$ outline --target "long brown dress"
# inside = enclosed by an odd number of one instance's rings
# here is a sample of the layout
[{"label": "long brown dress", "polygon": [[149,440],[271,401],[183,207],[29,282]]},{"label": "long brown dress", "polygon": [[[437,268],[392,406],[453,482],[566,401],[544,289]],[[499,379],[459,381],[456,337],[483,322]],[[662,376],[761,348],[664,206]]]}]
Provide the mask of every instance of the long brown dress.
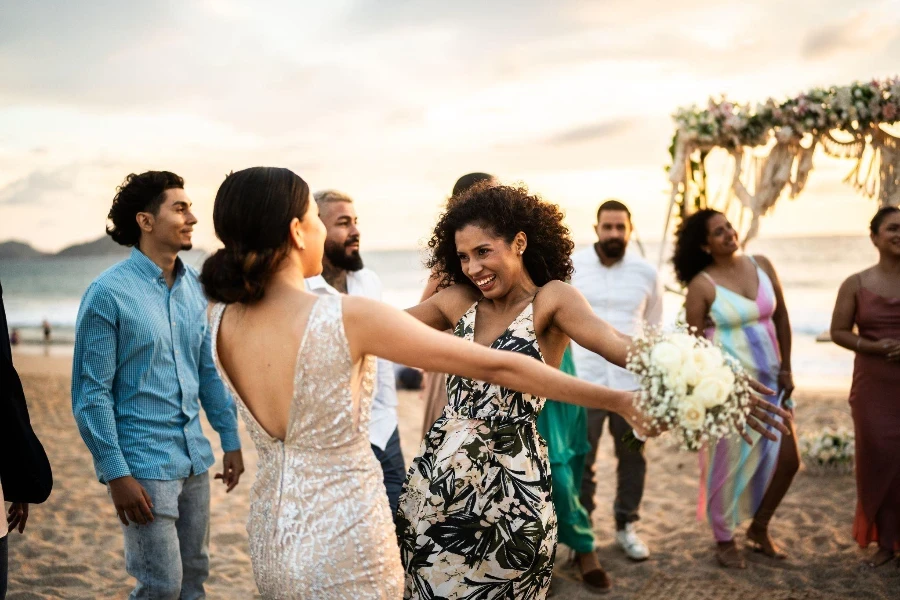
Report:
[{"label": "long brown dress", "polygon": [[[854,537],[860,546],[865,547],[882,537],[882,547],[892,544],[895,551],[900,550],[900,458],[900,363],[887,361],[881,356],[857,353],[855,361],[850,400],[855,430],[857,494],[858,500],[853,532]],[[855,322],[863,339],[875,340],[887,338],[900,339],[900,298],[885,298],[861,286],[857,293]],[[878,531],[878,527],[888,527],[890,531]]]}]

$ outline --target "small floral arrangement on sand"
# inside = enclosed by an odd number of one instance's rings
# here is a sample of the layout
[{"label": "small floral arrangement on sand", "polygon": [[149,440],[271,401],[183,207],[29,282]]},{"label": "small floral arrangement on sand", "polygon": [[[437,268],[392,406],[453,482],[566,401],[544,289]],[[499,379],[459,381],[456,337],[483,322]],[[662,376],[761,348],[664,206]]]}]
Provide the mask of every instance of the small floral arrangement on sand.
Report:
[{"label": "small floral arrangement on sand", "polygon": [[854,432],[845,428],[838,428],[826,427],[821,430],[804,434],[800,440],[800,449],[804,464],[813,474],[851,474],[854,465],[855,439]]},{"label": "small floral arrangement on sand", "polygon": [[740,363],[707,340],[681,330],[671,334],[664,334],[656,329],[648,329],[643,335],[634,338],[626,367],[638,377],[639,389],[635,396],[635,406],[646,416],[645,425],[651,428],[671,431],[682,449],[696,450],[709,441],[736,434],[744,428],[751,410],[751,392],[746,373]]}]

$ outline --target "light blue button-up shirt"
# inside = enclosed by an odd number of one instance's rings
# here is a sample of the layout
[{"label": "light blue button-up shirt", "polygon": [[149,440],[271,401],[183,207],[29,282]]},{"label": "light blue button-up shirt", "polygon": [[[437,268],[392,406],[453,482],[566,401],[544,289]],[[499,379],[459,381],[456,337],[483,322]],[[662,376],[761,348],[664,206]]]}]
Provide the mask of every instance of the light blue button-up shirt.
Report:
[{"label": "light blue button-up shirt", "polygon": [[77,319],[72,382],[73,412],[81,434],[93,457],[97,475],[101,483],[129,475],[143,479],[174,480],[205,472],[216,462],[209,442],[202,433],[199,412],[201,403],[213,428],[219,433],[224,452],[240,449],[235,404],[217,374],[211,355],[210,334],[206,316],[207,302],[195,270],[176,259],[176,278],[170,290],[160,268],[135,247],[130,258],[111,267],[94,281],[83,295]]}]

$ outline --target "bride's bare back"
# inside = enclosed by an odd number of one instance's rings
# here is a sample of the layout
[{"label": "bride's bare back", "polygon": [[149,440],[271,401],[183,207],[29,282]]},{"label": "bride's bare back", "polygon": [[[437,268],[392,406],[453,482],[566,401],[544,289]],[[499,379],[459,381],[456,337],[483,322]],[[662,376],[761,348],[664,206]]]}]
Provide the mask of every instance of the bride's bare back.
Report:
[{"label": "bride's bare back", "polygon": [[225,310],[219,330],[217,343],[218,357],[233,386],[256,421],[272,438],[285,440],[294,390],[294,374],[299,351],[316,297],[298,290],[291,293],[274,295],[250,306],[235,304]]}]

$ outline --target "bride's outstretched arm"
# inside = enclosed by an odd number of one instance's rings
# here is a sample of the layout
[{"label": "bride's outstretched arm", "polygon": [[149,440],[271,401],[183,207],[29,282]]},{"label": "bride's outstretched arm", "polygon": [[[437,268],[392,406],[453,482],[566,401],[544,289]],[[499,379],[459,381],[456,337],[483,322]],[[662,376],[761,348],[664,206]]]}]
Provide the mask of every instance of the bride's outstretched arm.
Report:
[{"label": "bride's outstretched arm", "polygon": [[345,328],[354,360],[364,355],[376,355],[398,363],[431,371],[451,373],[476,380],[485,381],[523,392],[545,397],[550,397],[593,408],[600,408],[617,412],[634,425],[638,425],[639,416],[632,404],[630,392],[617,391],[569,376],[534,359],[514,352],[489,349],[483,346],[435,331],[408,314],[383,304],[359,297],[345,297],[343,301]]}]

